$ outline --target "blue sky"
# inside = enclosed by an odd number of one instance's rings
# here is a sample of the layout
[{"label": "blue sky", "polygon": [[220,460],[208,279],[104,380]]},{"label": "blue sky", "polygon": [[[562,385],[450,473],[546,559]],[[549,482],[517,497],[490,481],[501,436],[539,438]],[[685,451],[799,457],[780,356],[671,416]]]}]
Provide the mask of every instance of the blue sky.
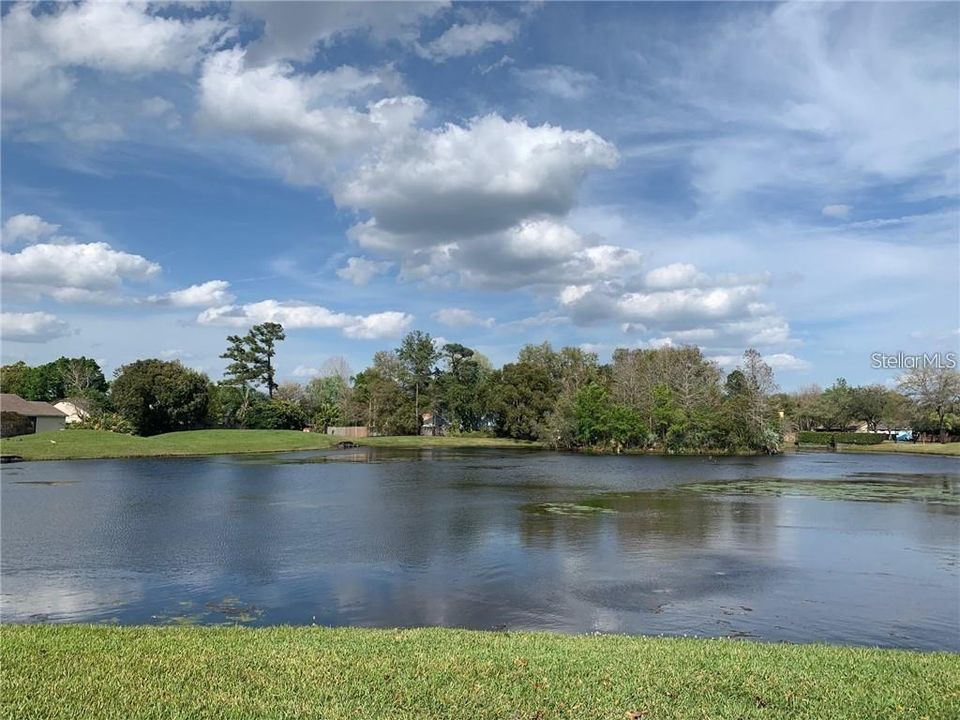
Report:
[{"label": "blue sky", "polygon": [[870,353],[956,350],[960,340],[959,5],[948,3],[340,4],[258,3],[3,5],[2,220],[3,361],[44,362],[63,354],[95,356],[108,369],[141,357],[178,358],[219,378],[226,335],[269,319],[289,330],[278,359],[281,377],[304,380],[336,355],[358,370],[413,327],[473,346],[501,365],[528,341],[584,346],[607,360],[613,348],[695,344],[728,369],[747,346],[762,351],[785,389],[845,376],[852,382],[889,382],[890,373],[870,369]]}]

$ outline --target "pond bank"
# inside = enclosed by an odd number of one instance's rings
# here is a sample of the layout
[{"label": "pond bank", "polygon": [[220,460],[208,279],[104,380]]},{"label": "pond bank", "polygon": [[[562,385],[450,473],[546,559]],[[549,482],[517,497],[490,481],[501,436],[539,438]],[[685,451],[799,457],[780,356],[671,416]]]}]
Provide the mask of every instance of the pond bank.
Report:
[{"label": "pond bank", "polygon": [[307,628],[185,628],[6,625],[0,630],[4,658],[2,717],[197,718],[293,717],[356,718],[657,718],[941,718],[956,717],[960,708],[960,655],[812,645],[770,644],[724,640],[481,632],[440,629],[391,630]]}]

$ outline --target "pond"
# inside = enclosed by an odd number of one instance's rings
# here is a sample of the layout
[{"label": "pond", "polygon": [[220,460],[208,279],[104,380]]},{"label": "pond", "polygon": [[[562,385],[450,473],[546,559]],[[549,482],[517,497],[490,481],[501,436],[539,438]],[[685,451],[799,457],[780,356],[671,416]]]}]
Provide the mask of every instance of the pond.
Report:
[{"label": "pond", "polygon": [[863,454],[801,453],[759,458],[596,457],[517,450],[359,450],[256,456],[20,463],[3,467],[0,541],[4,622],[321,624],[388,627],[433,625],[486,629],[748,637],[766,640],[960,650],[960,465],[955,458]]}]

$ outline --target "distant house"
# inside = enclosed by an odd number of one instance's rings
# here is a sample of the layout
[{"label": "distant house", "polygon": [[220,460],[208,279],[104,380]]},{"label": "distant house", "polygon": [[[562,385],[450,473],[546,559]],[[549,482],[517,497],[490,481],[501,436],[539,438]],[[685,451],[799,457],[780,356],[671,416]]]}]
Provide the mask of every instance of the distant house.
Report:
[{"label": "distant house", "polygon": [[420,429],[420,435],[425,436],[440,436],[444,435],[444,430],[446,423],[443,417],[428,411],[421,414],[422,423]]},{"label": "distant house", "polygon": [[66,424],[74,424],[88,419],[91,415],[91,410],[89,402],[82,398],[67,398],[57,402],[53,406],[63,412],[66,416],[65,420]]},{"label": "distant house", "polygon": [[36,401],[28,401],[15,394],[0,394],[0,413],[14,413],[27,419],[29,424],[26,434],[64,429],[67,414],[48,403]]}]

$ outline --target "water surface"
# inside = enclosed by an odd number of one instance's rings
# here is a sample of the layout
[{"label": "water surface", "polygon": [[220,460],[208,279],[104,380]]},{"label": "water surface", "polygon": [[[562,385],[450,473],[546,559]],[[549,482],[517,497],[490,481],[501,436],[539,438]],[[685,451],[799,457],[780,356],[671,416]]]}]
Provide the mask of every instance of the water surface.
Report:
[{"label": "water surface", "polygon": [[4,622],[226,623],[421,626],[754,637],[759,639],[960,650],[960,464],[953,458],[866,454],[806,453],[760,458],[597,457],[505,450],[371,450],[183,459],[148,459],[27,463],[3,466],[0,562]]}]

